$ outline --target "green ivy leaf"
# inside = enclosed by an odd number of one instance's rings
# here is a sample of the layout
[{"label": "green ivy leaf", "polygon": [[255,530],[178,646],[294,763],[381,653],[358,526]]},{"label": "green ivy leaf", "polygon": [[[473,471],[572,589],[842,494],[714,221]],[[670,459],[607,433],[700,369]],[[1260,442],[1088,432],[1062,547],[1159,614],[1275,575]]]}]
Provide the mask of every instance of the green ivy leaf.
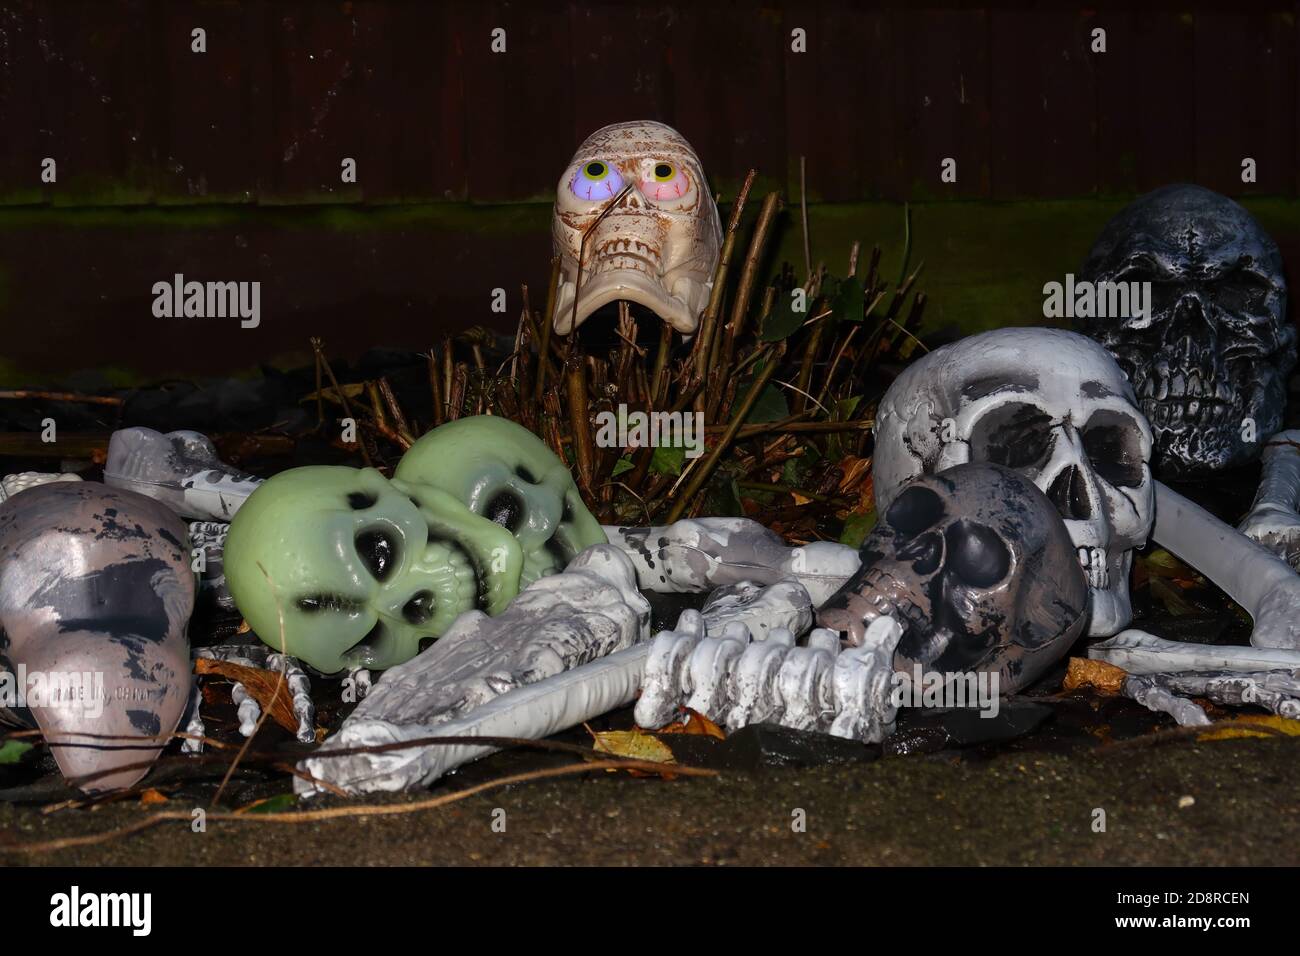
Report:
[{"label": "green ivy leaf", "polygon": [[784,394],[776,385],[769,383],[760,394],[747,418],[745,423],[757,424],[777,421],[787,418],[790,414],[788,404]]},{"label": "green ivy leaf", "polygon": [[685,447],[656,447],[653,451],[650,470],[655,473],[672,476],[679,476],[684,466],[685,460]]},{"label": "green ivy leaf", "polygon": [[33,745],[19,740],[8,739],[0,743],[0,765],[13,764],[18,764],[25,754],[32,749]]},{"label": "green ivy leaf", "polygon": [[759,337],[762,341],[771,342],[784,340],[796,331],[809,317],[807,310],[809,304],[805,297],[805,310],[796,312],[794,308],[794,290],[778,295],[775,305],[763,322]]},{"label": "green ivy leaf", "polygon": [[611,473],[611,477],[616,477],[624,473],[633,469],[634,465],[630,456],[623,456],[617,460]]},{"label": "green ivy leaf", "polygon": [[293,793],[284,793],[259,801],[245,808],[242,812],[251,814],[285,812],[294,809],[297,804],[297,796]]},{"label": "green ivy leaf", "polygon": [[840,537],[840,543],[855,548],[859,548],[876,523],[876,514],[874,510],[864,514],[855,514],[846,519],[843,531]]}]

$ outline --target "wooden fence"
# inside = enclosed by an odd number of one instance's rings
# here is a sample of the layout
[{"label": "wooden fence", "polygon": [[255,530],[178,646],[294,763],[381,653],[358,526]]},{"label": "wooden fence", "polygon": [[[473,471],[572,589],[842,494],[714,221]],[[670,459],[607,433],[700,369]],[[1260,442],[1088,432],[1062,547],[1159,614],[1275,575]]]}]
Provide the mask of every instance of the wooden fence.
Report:
[{"label": "wooden fence", "polygon": [[[1300,186],[1297,156],[1297,3],[1167,4],[1005,4],[998,6],[767,2],[614,3],[610,2],[315,2],[144,0],[5,0],[0,3],[0,204],[291,203],[496,202],[546,198],[573,148],[587,133],[608,122],[646,117],[674,124],[697,146],[716,189],[731,193],[749,166],[797,196],[800,156],[806,157],[808,195],[821,200],[978,198],[1023,199],[1133,194],[1169,181],[1192,180],[1234,195],[1294,195]],[[357,160],[358,184],[339,181],[344,157]],[[957,183],[940,182],[940,162],[957,160]],[[57,183],[41,183],[41,162],[56,160]],[[1241,162],[1255,159],[1257,182],[1241,182]],[[206,33],[206,53],[192,52],[194,28]],[[505,53],[490,49],[495,28],[505,30]],[[1091,50],[1097,28],[1106,32],[1106,53]],[[795,29],[804,31],[807,52],[792,51]]]}]

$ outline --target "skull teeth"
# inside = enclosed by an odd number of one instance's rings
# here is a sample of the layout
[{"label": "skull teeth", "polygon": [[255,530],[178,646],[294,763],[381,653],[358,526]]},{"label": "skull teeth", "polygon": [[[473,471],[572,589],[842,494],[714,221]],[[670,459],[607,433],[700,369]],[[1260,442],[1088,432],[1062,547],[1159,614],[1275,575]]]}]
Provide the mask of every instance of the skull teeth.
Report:
[{"label": "skull teeth", "polygon": [[1109,579],[1108,556],[1105,549],[1097,547],[1078,547],[1077,552],[1079,562],[1084,571],[1090,589],[1099,590],[1109,589]]}]

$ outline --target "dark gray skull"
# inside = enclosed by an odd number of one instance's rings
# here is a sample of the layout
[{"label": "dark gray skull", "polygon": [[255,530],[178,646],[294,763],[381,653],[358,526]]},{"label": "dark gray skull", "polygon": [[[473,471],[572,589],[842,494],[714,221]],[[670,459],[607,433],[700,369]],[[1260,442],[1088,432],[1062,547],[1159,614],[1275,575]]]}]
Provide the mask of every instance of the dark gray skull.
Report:
[{"label": "dark gray skull", "polygon": [[886,509],[862,547],[860,569],[818,610],[819,625],[847,633],[850,644],[860,644],[870,622],[884,615],[892,616],[905,628],[894,657],[894,668],[909,673],[916,664],[926,671],[956,672],[997,671],[1002,692],[1011,692],[1030,683],[1067,651],[1084,627],[1089,598],[1087,586],[1068,533],[1052,502],[1027,478],[1000,465],[966,464],[912,480]]},{"label": "dark gray skull", "polygon": [[1278,247],[1248,212],[1230,199],[1195,185],[1173,185],[1154,190],[1127,206],[1104,227],[1081,271],[1081,278],[1093,282],[1151,282],[1150,314],[1142,317],[1077,319],[1077,328],[1109,349],[1130,379],[1153,432],[1156,470],[1168,477],[1202,473],[1247,463],[1256,456],[1262,443],[1282,425],[1286,377],[1296,363],[1296,331],[1286,320],[1286,288]]}]

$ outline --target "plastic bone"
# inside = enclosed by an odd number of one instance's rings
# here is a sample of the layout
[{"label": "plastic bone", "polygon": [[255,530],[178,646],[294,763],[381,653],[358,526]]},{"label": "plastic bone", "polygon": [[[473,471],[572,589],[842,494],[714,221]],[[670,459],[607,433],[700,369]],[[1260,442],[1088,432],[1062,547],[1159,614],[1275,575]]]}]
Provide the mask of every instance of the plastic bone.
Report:
[{"label": "plastic bone", "polygon": [[1286,562],[1162,484],[1155,482],[1156,516],[1152,536],[1156,541],[1203,574],[1250,614],[1254,622],[1250,643],[1257,648],[1281,648],[1300,649],[1300,578]]},{"label": "plastic bone", "polygon": [[81,481],[80,477],[74,474],[49,473],[37,472],[21,472],[5,476],[0,482],[0,503],[22,491],[45,484],[62,481]]},{"label": "plastic bone", "polygon": [[1174,693],[1158,684],[1150,678],[1142,677],[1129,677],[1124,681],[1123,690],[1124,694],[1152,711],[1166,713],[1173,717],[1180,726],[1206,726],[1212,722],[1202,707],[1191,700]]},{"label": "plastic bone", "polygon": [[[622,552],[605,544],[584,550],[563,573],[540,578],[521,593],[504,612],[494,618],[475,611],[463,614],[431,649],[385,673],[322,750],[367,746],[433,735],[493,735],[508,726],[508,736],[541,737],[605,712],[634,694],[640,678],[640,657],[622,657],[618,666],[609,663],[610,655],[646,641],[651,608],[636,588],[632,566]],[[310,774],[351,791],[391,790],[427,784],[459,762],[481,756],[492,748],[448,748],[434,746],[333,758],[317,754],[303,763]]]},{"label": "plastic bone", "polygon": [[[523,591],[507,612],[496,619],[465,614],[452,634],[415,659],[385,673],[323,751],[398,742],[428,736],[504,736],[539,739],[632,702],[641,686],[654,642],[645,639],[649,607],[635,586],[632,566],[623,551],[608,545],[588,549],[562,574],[545,578]],[[351,791],[393,790],[426,785],[448,771],[498,749],[487,745],[435,745],[370,754],[312,758],[303,766],[313,774]],[[531,683],[511,680],[508,675],[530,635],[553,625],[553,632],[572,647],[581,644],[588,651],[553,657],[554,672]],[[680,616],[674,633],[681,641],[678,654],[689,655],[697,639],[706,636],[706,617],[689,609]],[[750,640],[743,610],[725,619],[715,617],[716,636],[741,630],[741,641]],[[778,629],[768,633],[768,645],[790,647],[794,634]],[[609,632],[612,621],[619,637],[596,643],[582,636]],[[436,685],[451,671],[453,683],[441,691]],[[666,687],[664,697],[673,699],[665,723],[679,703]],[[459,668],[439,655],[469,662]],[[451,636],[465,647],[442,646]],[[591,589],[599,582],[602,598],[593,598]],[[766,607],[761,597],[746,608]],[[312,789],[298,783],[301,793]]]},{"label": "plastic bone", "polygon": [[1136,629],[1129,629],[1104,641],[1090,645],[1087,651],[1088,657],[1113,664],[1134,675],[1169,673],[1213,673],[1218,672],[1251,673],[1281,669],[1292,670],[1300,669],[1300,650],[1269,647],[1198,644],[1170,641]]},{"label": "plastic bone", "polygon": [[[665,725],[683,704],[734,730],[751,722],[769,721],[797,729],[820,730],[833,735],[866,742],[880,742],[893,728],[897,710],[892,695],[893,658],[903,627],[893,618],[882,617],[870,624],[861,646],[838,651],[838,641],[833,632],[815,633],[817,647],[790,647],[784,640],[742,644],[731,637],[699,637],[691,633],[665,632],[656,637],[648,657],[643,691],[635,712],[638,725],[654,728]],[[832,640],[838,653],[825,649]]]},{"label": "plastic bone", "polygon": [[664,527],[631,527],[603,526],[608,542],[622,548],[633,562],[641,589],[659,593],[702,592],[712,588],[749,582],[767,586],[789,577],[805,587],[815,607],[835,593],[860,565],[857,550],[832,542],[817,542],[793,548],[785,543],[780,536],[751,519],[738,518],[684,519]]},{"label": "plastic bone", "polygon": [[985,462],[1009,467],[1031,479],[1059,510],[1088,579],[1090,598],[1087,634],[1109,636],[1124,628],[1133,617],[1128,583],[1134,549],[1145,544],[1152,524],[1151,431],[1124,373],[1106,349],[1084,336],[1060,329],[1006,328],[971,336],[930,352],[904,370],[883,396],[877,417],[874,475],[877,510],[882,515],[912,477],[939,472],[958,464]]},{"label": "plastic bone", "polygon": [[1249,513],[1237,527],[1240,532],[1285,560],[1293,568],[1300,566],[1300,443],[1300,430],[1278,432],[1265,445],[1261,455],[1262,469],[1260,484]]},{"label": "plastic bone", "polygon": [[802,636],[812,627],[814,606],[810,596],[805,588],[796,580],[781,580],[767,586],[746,582],[714,589],[701,610],[708,633],[723,633],[728,626],[734,623],[742,624],[755,641],[763,641],[772,633],[779,630]]},{"label": "plastic bone", "polygon": [[111,436],[104,469],[105,484],[133,491],[158,500],[183,517],[191,519],[229,522],[240,507],[261,484],[261,479],[240,472],[221,461],[212,443],[206,436],[194,431],[176,431],[164,434],[142,426],[115,431]]},{"label": "plastic bone", "polygon": [[644,306],[681,333],[694,334],[709,296],[722,241],[720,218],[697,155],[681,133],[659,122],[643,121],[612,124],[594,132],[580,145],[560,178],[553,209],[552,244],[561,261],[562,276],[554,316],[554,329],[561,334],[570,333],[600,307],[621,299]]},{"label": "plastic bone", "polygon": [[1233,706],[1254,705],[1280,716],[1292,719],[1300,718],[1300,679],[1295,671],[1276,670],[1256,673],[1192,673],[1147,675],[1144,679],[1171,692],[1187,697],[1204,697],[1216,703]]}]

